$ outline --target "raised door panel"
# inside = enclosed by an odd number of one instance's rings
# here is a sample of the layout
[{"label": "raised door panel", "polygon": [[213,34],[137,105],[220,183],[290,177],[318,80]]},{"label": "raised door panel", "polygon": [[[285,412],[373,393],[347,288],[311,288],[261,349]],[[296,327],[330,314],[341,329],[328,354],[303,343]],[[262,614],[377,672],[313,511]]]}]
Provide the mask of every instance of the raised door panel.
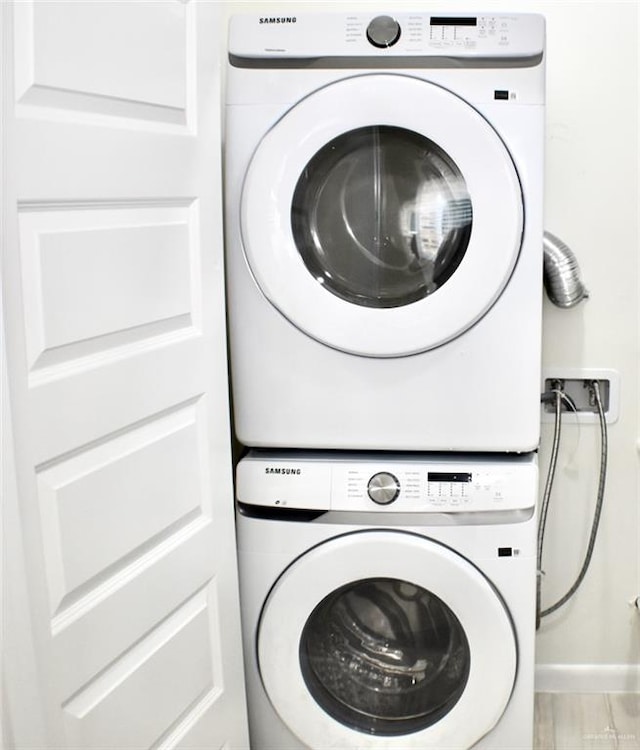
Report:
[{"label": "raised door panel", "polygon": [[15,33],[17,54],[15,59],[16,97],[18,102],[53,109],[78,110],[80,117],[92,113],[139,118],[171,123],[186,123],[189,53],[195,51],[189,45],[187,26],[194,14],[185,2],[137,2],[129,3],[107,2],[35,2],[25,0],[16,5]]},{"label": "raised door panel", "polygon": [[27,341],[32,374],[42,379],[56,374],[37,372],[57,364],[65,365],[96,353],[112,353],[131,343],[179,330],[186,332],[193,326],[198,300],[197,242],[194,209],[186,206],[71,208],[60,210],[26,210],[19,214],[20,240]]},{"label": "raised door panel", "polygon": [[201,470],[197,415],[203,413],[193,404],[68,457],[61,458],[37,472],[47,572],[53,615],[59,615],[67,599],[75,600],[100,580],[112,575],[177,531],[211,514],[206,476]]},{"label": "raised door panel", "polygon": [[[223,685],[214,683],[209,616],[212,608],[204,590],[185,603],[88,684],[84,686],[63,703],[63,713],[70,746],[81,748],[102,748],[149,747],[162,741],[163,737],[209,694],[221,691]],[[133,712],[139,720],[132,721],[128,718]],[[168,725],[166,717],[172,717],[173,723]]]}]

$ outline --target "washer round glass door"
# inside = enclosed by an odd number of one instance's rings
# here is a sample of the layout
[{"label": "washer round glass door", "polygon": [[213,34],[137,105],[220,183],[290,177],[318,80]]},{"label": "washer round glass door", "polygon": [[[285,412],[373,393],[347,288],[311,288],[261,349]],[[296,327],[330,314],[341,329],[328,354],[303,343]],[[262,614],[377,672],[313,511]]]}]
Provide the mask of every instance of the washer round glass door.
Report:
[{"label": "washer round glass door", "polygon": [[262,139],[247,170],[241,201],[241,227],[245,256],[259,287],[272,304],[295,326],[324,344],[350,353],[379,357],[404,356],[433,348],[463,333],[490,309],[508,282],[520,250],[523,222],[522,193],[513,161],[498,134],[476,110],[453,93],[431,83],[405,75],[367,74],[335,82],[307,96],[286,113]]},{"label": "washer round glass door", "polygon": [[482,573],[458,553],[441,544],[409,532],[369,530],[341,535],[312,548],[284,571],[269,594],[259,621],[257,650],[261,677],[267,694],[282,721],[307,747],[380,748],[410,748],[471,747],[496,724],[509,701],[516,675],[516,641],[510,617],[498,593]]}]

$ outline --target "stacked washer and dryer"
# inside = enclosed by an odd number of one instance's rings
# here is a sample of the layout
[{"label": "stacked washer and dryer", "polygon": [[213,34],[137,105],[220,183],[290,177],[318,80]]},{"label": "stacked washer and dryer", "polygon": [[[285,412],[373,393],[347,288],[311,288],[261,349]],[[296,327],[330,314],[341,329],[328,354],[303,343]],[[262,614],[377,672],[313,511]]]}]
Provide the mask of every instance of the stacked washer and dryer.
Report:
[{"label": "stacked washer and dryer", "polygon": [[532,748],[537,474],[542,277],[542,210],[544,89],[544,20],[536,15],[437,15],[420,12],[389,15],[356,14],[235,16],[230,23],[226,137],[226,230],[231,369],[236,436],[248,450],[236,469],[238,547],[250,729],[253,750],[325,749],[524,750]]}]

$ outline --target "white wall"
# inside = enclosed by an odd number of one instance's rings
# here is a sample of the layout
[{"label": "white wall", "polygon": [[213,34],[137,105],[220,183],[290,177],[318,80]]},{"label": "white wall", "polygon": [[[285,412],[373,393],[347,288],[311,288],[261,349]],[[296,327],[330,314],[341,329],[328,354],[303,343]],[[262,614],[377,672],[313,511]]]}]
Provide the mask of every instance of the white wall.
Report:
[{"label": "white wall", "polygon": [[[563,610],[545,619],[539,633],[537,656],[543,688],[594,689],[640,689],[633,666],[640,662],[640,614],[628,603],[640,593],[638,458],[638,140],[638,4],[634,2],[500,2],[471,0],[411,3],[399,2],[228,2],[227,12],[329,11],[356,8],[387,11],[411,9],[475,12],[508,9],[545,14],[547,21],[547,98],[546,227],[569,244],[578,258],[592,297],[575,310],[563,311],[544,303],[544,367],[581,368],[613,368],[621,374],[621,417],[610,429],[609,469],[604,512],[591,570],[578,593]],[[585,549],[596,491],[599,451],[597,425],[582,425],[578,431],[570,418],[566,423],[545,547],[544,604],[551,604],[572,584]],[[541,467],[546,468],[552,425],[544,424],[541,451]]]},{"label": "white wall", "polygon": [[[602,522],[591,568],[581,589],[565,608],[545,620],[538,639],[538,664],[600,665],[582,675],[578,669],[568,684],[587,687],[599,684],[640,689],[639,677],[603,665],[639,664],[640,658],[640,615],[628,602],[640,593],[638,485],[637,476],[638,392],[638,5],[627,3],[551,3],[544,9],[548,26],[548,82],[546,227],[564,239],[578,255],[591,296],[588,302],[569,312],[545,304],[543,366],[598,368],[609,367],[619,370],[621,381],[620,421],[610,427],[609,469]],[[568,419],[545,548],[545,601],[550,604],[565,592],[577,574],[588,536],[596,493],[599,445],[596,425],[584,425],[578,430]],[[551,425],[544,425],[541,458],[545,466],[551,437]]]}]

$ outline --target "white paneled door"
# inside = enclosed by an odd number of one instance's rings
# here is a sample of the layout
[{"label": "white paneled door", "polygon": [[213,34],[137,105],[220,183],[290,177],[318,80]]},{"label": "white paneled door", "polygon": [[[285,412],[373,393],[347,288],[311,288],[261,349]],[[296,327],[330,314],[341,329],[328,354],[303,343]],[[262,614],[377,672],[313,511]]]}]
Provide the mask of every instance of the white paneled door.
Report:
[{"label": "white paneled door", "polygon": [[22,0],[2,3],[3,87],[3,408],[3,732],[8,745],[23,748],[126,750],[136,748],[247,748],[240,645],[229,437],[221,221],[219,98],[220,6],[214,2],[144,1]]}]

